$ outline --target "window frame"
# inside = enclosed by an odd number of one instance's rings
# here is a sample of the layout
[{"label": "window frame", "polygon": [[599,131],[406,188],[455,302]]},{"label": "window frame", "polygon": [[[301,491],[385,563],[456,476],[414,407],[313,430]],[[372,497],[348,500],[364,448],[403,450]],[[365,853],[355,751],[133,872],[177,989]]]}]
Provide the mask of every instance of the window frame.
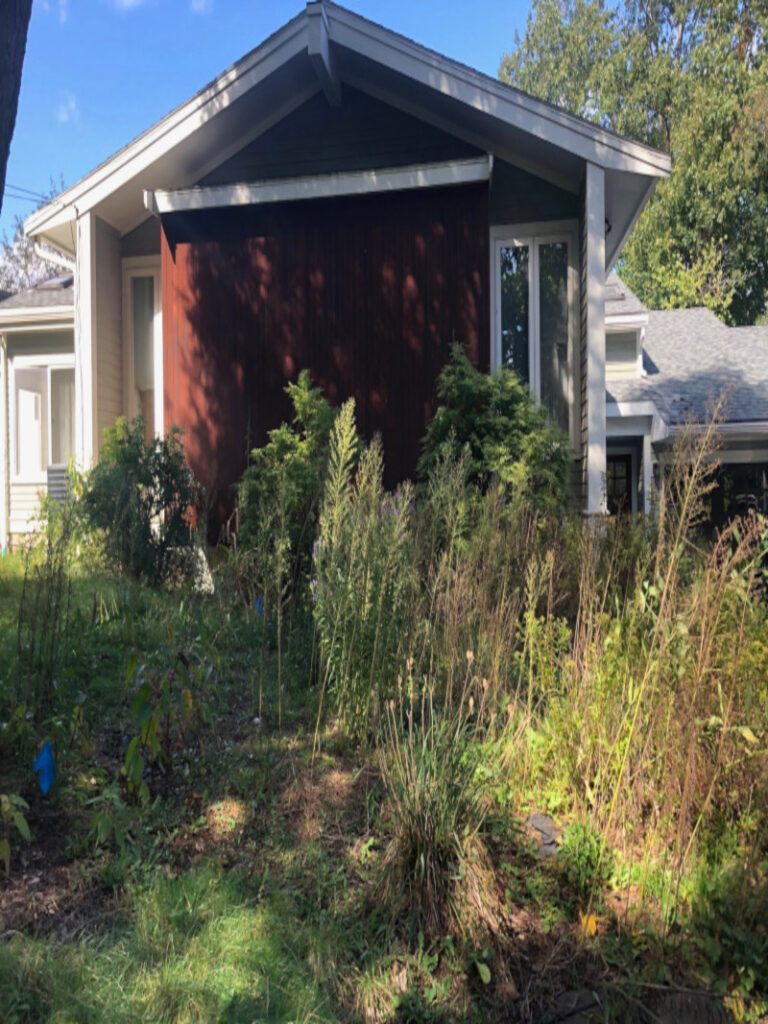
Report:
[{"label": "window frame", "polygon": [[539,257],[539,247],[543,244],[567,243],[568,249],[567,301],[568,311],[568,373],[566,391],[568,410],[568,435],[574,449],[578,438],[578,418],[575,399],[576,391],[575,382],[579,380],[579,347],[577,339],[579,284],[578,265],[578,222],[572,220],[495,225],[490,228],[491,320],[490,366],[493,372],[502,365],[502,328],[501,249],[519,246],[529,246],[529,330],[528,334],[529,354],[530,389],[537,402],[541,403],[541,375]]},{"label": "window frame", "polygon": [[[46,355],[36,354],[16,354],[8,358],[9,380],[9,422],[12,428],[11,445],[9,445],[10,464],[10,482],[14,484],[46,484],[48,467],[55,465],[52,461],[53,439],[52,435],[51,370],[71,370],[75,372],[75,359],[73,353],[51,353]],[[45,464],[40,474],[36,476],[25,475],[18,472],[19,456],[19,435],[17,387],[16,373],[20,370],[40,370],[45,372],[46,379],[45,414],[47,444],[42,452]]]},{"label": "window frame", "polygon": [[164,395],[161,266],[160,256],[125,257],[122,261],[123,355],[123,404],[128,418],[132,419],[139,413],[135,385],[133,325],[132,281],[137,278],[153,277],[154,308],[153,321],[154,429],[155,437],[164,436]]}]

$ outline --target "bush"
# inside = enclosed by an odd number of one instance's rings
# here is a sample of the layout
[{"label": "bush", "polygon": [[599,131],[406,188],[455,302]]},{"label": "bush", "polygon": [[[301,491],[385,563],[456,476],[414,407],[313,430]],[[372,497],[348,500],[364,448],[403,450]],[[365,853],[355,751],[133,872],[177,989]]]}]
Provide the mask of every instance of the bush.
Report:
[{"label": "bush", "polygon": [[423,441],[423,452],[419,465],[420,476],[426,477],[441,455],[448,450],[456,460],[466,445],[470,451],[469,479],[486,487],[492,478],[508,493],[527,497],[536,507],[558,509],[567,501],[570,458],[568,439],[555,427],[548,422],[543,408],[536,405],[528,389],[510,369],[500,369],[490,376],[474,368],[460,346],[454,345],[451,361],[443,368],[438,381],[439,406]]},{"label": "bush", "polygon": [[[240,541],[242,546],[254,552],[258,568],[266,578],[273,576],[275,557],[278,553],[293,586],[308,571],[328,455],[329,438],[336,414],[318,388],[312,388],[309,372],[303,369],[296,384],[290,383],[285,390],[294,408],[293,426],[285,423],[270,432],[267,444],[252,451],[251,462],[239,485]],[[283,534],[281,550],[277,551],[275,536],[278,532]],[[269,590],[265,578],[262,592]]]},{"label": "bush", "polygon": [[84,520],[89,528],[98,532],[106,559],[112,567],[135,578],[157,583],[166,579],[174,567],[175,551],[193,545],[191,513],[199,501],[199,489],[186,462],[180,431],[174,427],[165,437],[146,440],[143,419],[139,417],[130,422],[122,418],[105,431],[99,461],[85,480],[81,504]]}]

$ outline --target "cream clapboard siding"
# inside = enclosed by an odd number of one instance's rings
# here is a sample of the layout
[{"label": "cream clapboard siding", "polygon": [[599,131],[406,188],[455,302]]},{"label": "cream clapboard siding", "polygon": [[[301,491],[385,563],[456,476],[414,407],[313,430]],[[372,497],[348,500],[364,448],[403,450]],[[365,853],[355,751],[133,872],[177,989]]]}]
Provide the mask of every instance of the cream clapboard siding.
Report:
[{"label": "cream clapboard siding", "polygon": [[122,267],[119,235],[101,219],[95,217],[95,246],[97,257],[95,264],[96,279],[95,292],[95,331],[97,344],[96,359],[96,424],[99,445],[105,428],[112,425],[123,412],[122,294]]},{"label": "cream clapboard siding", "polygon": [[41,501],[45,493],[46,487],[44,483],[12,483],[10,487],[10,502],[9,533],[13,536],[34,532],[37,528],[37,520]]},{"label": "cream clapboard siding", "polygon": [[638,374],[638,366],[637,351],[638,347],[636,331],[626,332],[606,332],[606,377],[616,379],[636,378]]}]

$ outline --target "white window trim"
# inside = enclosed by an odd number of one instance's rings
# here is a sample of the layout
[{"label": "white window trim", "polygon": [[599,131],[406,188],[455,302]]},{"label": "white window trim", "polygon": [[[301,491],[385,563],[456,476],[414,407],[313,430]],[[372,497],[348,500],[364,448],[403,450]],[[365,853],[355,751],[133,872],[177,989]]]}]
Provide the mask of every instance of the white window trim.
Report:
[{"label": "white window trim", "polygon": [[123,288],[123,357],[124,387],[123,404],[129,419],[133,419],[139,412],[135,388],[131,283],[134,278],[153,276],[154,283],[153,354],[154,384],[154,407],[155,435],[162,438],[164,431],[163,329],[162,322],[161,265],[159,256],[125,257],[122,262]]},{"label": "white window trim", "polygon": [[530,388],[537,401],[541,401],[541,357],[539,340],[540,312],[540,295],[538,286],[538,247],[542,244],[565,242],[568,246],[568,380],[566,390],[569,412],[569,434],[572,447],[577,450],[580,429],[579,412],[575,398],[575,384],[579,379],[578,308],[579,285],[578,264],[578,221],[566,220],[491,226],[490,233],[491,324],[491,369],[495,372],[501,365],[501,303],[500,256],[502,248],[524,245],[529,247],[530,256],[529,267],[530,294],[529,311],[529,358]]},{"label": "white window trim", "polygon": [[[9,423],[11,427],[10,462],[10,471],[11,483],[15,485],[34,485],[47,484],[47,467],[54,465],[52,461],[51,382],[51,370],[68,369],[75,371],[74,355],[70,353],[56,353],[44,356],[27,354],[11,356],[8,361],[9,403]],[[37,476],[25,476],[18,473],[18,443],[19,439],[16,376],[17,370],[44,370],[47,378],[47,400],[46,404],[47,434],[47,449],[43,453],[45,464],[43,471]]]}]

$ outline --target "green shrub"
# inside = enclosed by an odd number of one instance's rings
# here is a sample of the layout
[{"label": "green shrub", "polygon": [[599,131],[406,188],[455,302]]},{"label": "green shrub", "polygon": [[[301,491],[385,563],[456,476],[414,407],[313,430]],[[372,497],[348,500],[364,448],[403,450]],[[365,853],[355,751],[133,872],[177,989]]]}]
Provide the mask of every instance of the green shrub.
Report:
[{"label": "green shrub", "polygon": [[294,584],[307,573],[309,566],[328,453],[329,438],[336,414],[318,387],[313,389],[309,372],[303,369],[296,384],[289,383],[285,390],[291,401],[294,412],[293,425],[284,423],[270,432],[267,444],[252,451],[251,462],[239,485],[240,541],[242,546],[261,554],[266,561],[273,561],[276,554],[275,535],[283,526],[286,568]]},{"label": "green shrub", "polygon": [[539,508],[562,508],[567,499],[570,458],[568,439],[554,426],[549,423],[542,407],[536,405],[528,389],[511,370],[501,369],[490,375],[475,369],[459,345],[454,345],[451,360],[441,372],[438,383],[439,406],[423,441],[423,452],[419,465],[420,476],[425,477],[446,448],[457,458],[466,445],[470,453],[469,478],[486,486],[492,478],[508,493],[527,497]]},{"label": "green shrub", "polygon": [[107,562],[118,571],[154,583],[164,581],[173,570],[177,551],[193,545],[190,511],[199,503],[199,489],[186,462],[180,431],[174,427],[165,437],[146,440],[143,419],[138,417],[131,422],[122,418],[105,431],[99,461],[86,478],[81,503],[85,524],[92,530],[97,531]]},{"label": "green shrub", "polygon": [[611,851],[605,848],[601,835],[587,824],[575,823],[568,827],[565,832],[559,854],[559,860],[569,883],[579,900],[585,903],[592,898],[599,898],[600,890],[610,879],[613,872],[613,857]]}]

